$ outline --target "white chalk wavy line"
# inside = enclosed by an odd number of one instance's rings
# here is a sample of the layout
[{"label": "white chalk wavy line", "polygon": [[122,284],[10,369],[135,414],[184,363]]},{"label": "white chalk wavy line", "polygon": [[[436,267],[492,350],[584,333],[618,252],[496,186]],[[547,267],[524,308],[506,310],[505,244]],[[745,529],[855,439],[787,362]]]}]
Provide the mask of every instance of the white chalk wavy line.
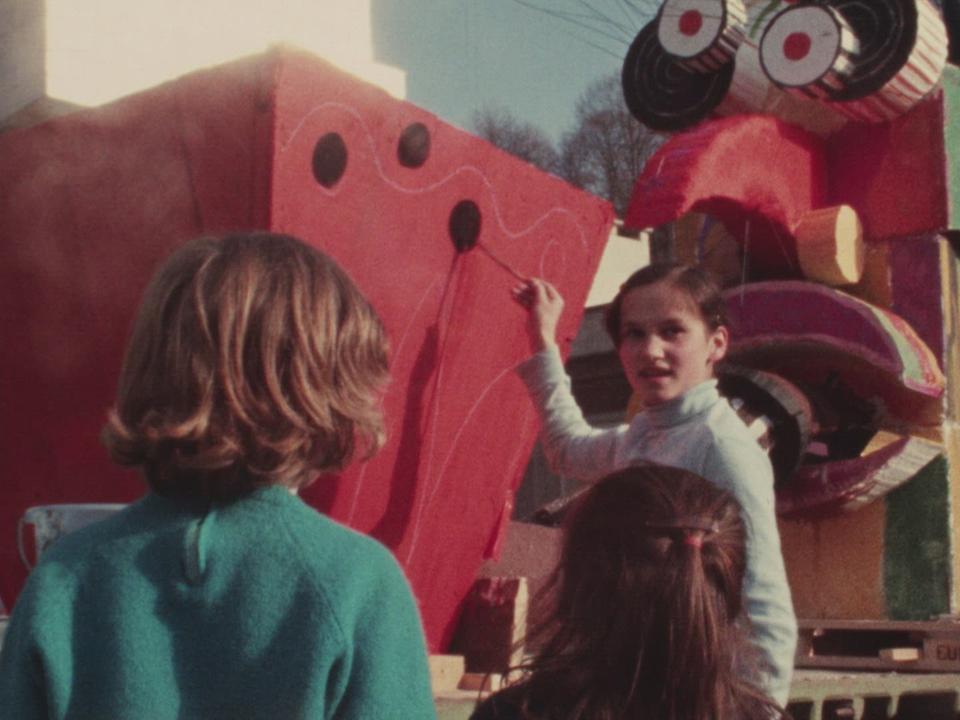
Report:
[{"label": "white chalk wavy line", "polygon": [[[419,535],[421,524],[420,520],[427,505],[431,503],[439,488],[440,482],[459,443],[459,438],[469,423],[471,418],[492,388],[500,382],[504,376],[513,371],[514,366],[508,366],[501,371],[486,387],[480,394],[468,412],[453,438],[450,444],[450,449],[434,481],[430,483],[431,489],[417,509],[411,542],[407,552],[406,562],[409,563],[415,550]],[[429,483],[430,479],[429,473],[427,477]],[[439,382],[437,387],[439,391]]]},{"label": "white chalk wavy line", "polygon": [[[306,113],[281,147],[281,152],[285,152],[311,116],[328,109],[340,110],[352,116],[362,128],[369,146],[374,165],[383,182],[396,191],[405,194],[418,195],[430,192],[446,184],[461,173],[471,173],[477,175],[488,191],[492,203],[497,224],[504,234],[514,240],[526,235],[554,214],[569,216],[577,232],[580,243],[585,252],[589,250],[585,237],[585,233],[573,212],[566,208],[556,207],[550,209],[533,223],[524,229],[517,231],[510,230],[502,219],[501,211],[493,185],[481,170],[471,165],[464,165],[456,169],[446,177],[428,186],[421,188],[407,188],[389,178],[385,172],[376,149],[374,137],[360,113],[354,107],[338,102],[326,102],[316,106]],[[329,197],[335,197],[341,190],[330,190],[318,185],[318,189]]]},{"label": "white chalk wavy line", "polygon": [[[414,312],[409,315],[409,320],[400,337],[399,343],[397,344],[394,357],[399,358],[403,350],[411,329],[424,304],[439,281],[439,279],[435,279],[426,289],[418,302]],[[373,460],[366,462],[356,480],[353,498],[347,520],[348,524],[352,522],[354,517],[361,488],[365,480],[365,476]],[[392,360],[391,365],[395,363]]]},{"label": "white chalk wavy line", "polygon": [[[358,111],[349,105],[336,102],[325,102],[311,109],[301,120],[281,147],[281,152],[285,152],[310,118],[314,115],[328,109],[340,110],[352,116],[362,128],[377,172],[384,184],[402,194],[420,195],[432,192],[464,173],[474,174],[481,180],[491,200],[497,225],[504,235],[514,240],[529,234],[555,214],[568,217],[576,230],[580,246],[585,252],[589,250],[584,231],[573,212],[563,207],[553,207],[527,227],[512,231],[503,220],[494,186],[480,169],[471,165],[463,165],[444,178],[420,189],[404,187],[387,176],[378,154],[374,137]],[[514,366],[503,369],[482,391],[455,433],[439,472],[434,475],[433,468],[438,419],[441,407],[444,363],[441,356],[434,384],[434,402],[429,415],[431,428],[425,451],[427,463],[424,474],[424,483],[428,489],[416,508],[411,541],[407,554],[407,562],[412,557],[418,541],[423,513],[438,492],[440,483],[470,419],[487,395]],[[552,248],[561,241],[553,236],[543,247],[538,264],[540,276],[545,276],[545,264]],[[413,321],[435,284],[436,280],[423,295],[402,337],[397,349],[398,357]],[[365,479],[368,464],[358,477],[349,517],[354,515],[361,485]],[[443,307],[438,324],[449,331],[451,307]],[[331,190],[318,185],[319,191],[331,198],[337,196],[344,186]],[[561,252],[561,264],[566,267],[566,254]]]},{"label": "white chalk wavy line", "polygon": [[[444,350],[452,328],[450,320],[453,314],[453,300],[448,300],[441,309],[441,313],[438,319],[438,348],[441,352],[439,356],[433,387],[433,403],[429,414],[425,418],[430,427],[430,435],[426,450],[427,463],[424,474],[426,484],[432,483],[432,472],[434,460],[434,454],[441,403],[441,391],[446,361]],[[456,273],[460,266],[458,257],[448,273],[448,285],[444,294],[449,298],[455,293],[455,287],[451,287],[451,283],[455,283]],[[417,518],[414,522],[414,539],[419,532],[419,519],[422,513],[422,509],[417,511]],[[443,328],[443,337],[439,335]]]}]

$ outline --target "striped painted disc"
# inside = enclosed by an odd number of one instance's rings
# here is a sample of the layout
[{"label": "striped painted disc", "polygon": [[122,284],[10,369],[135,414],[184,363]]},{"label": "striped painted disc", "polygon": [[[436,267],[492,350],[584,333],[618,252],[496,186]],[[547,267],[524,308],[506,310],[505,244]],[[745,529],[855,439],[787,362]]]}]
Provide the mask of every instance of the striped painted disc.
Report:
[{"label": "striped painted disc", "polygon": [[800,5],[783,10],[768,24],[760,41],[760,62],[765,73],[778,87],[814,98],[826,98],[843,89],[845,79],[853,70],[852,60],[858,49],[858,41],[849,25],[836,10],[828,6],[810,5]]},{"label": "striped painted disc", "polygon": [[860,51],[844,89],[831,96],[837,110],[858,121],[877,122],[889,120],[905,113],[928,94],[938,83],[947,60],[948,48],[947,34],[938,9],[927,0],[832,0],[832,4],[847,20],[860,41]]},{"label": "striped painted disc", "polygon": [[747,12],[742,0],[667,0],[662,6],[657,19],[657,38],[665,51],[689,68],[697,72],[713,72],[732,60],[745,35],[744,27],[747,19]]},{"label": "striped painted disc", "polygon": [[657,23],[655,19],[646,25],[638,34],[631,45],[624,61],[621,78],[625,102],[629,110],[638,121],[654,130],[671,132],[686,129],[709,117],[727,93],[733,75],[734,63],[727,63],[718,70],[710,73],[694,72],[664,50],[657,37]]}]

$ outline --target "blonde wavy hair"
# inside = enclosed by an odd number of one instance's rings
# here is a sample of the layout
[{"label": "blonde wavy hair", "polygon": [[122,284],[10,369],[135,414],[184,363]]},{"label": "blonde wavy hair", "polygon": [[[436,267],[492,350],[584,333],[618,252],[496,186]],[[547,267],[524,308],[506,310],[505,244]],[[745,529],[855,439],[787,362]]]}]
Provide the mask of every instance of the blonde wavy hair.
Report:
[{"label": "blonde wavy hair", "polygon": [[385,440],[380,398],[388,378],[386,333],[375,311],[342,269],[324,254],[292,236],[258,232],[192,240],[168,257],[147,287],[120,374],[118,397],[101,435],[113,459],[122,466],[141,466],[149,485],[159,494],[222,498],[237,497],[259,485],[276,484],[297,488],[310,484],[319,473],[339,470],[351,460],[359,440],[371,456]]}]

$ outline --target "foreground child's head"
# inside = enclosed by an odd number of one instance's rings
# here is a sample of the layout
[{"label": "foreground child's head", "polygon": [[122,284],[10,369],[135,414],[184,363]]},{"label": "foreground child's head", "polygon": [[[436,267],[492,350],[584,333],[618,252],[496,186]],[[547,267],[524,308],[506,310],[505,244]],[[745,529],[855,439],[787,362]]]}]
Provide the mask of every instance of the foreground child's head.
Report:
[{"label": "foreground child's head", "polygon": [[699,268],[674,264],[658,264],[645,267],[629,277],[609,307],[606,316],[606,328],[617,349],[627,380],[645,406],[657,405],[673,399],[714,376],[714,367],[725,355],[729,340],[723,303],[718,286]]},{"label": "foreground child's head", "polygon": [[262,484],[279,484],[294,488],[308,484],[318,473],[343,467],[352,456],[358,437],[371,453],[381,445],[383,432],[379,395],[388,377],[385,333],[378,316],[347,275],[329,257],[288,235],[252,233],[194,240],[177,249],[158,270],[145,292],[122,369],[117,400],[103,434],[112,457],[122,465],[141,466],[151,487],[159,493],[208,497],[233,497]]},{"label": "foreground child's head", "polygon": [[605,478],[587,493],[566,523],[561,559],[553,579],[545,615],[530,637],[536,648],[526,686],[528,706],[580,708],[580,714],[568,710],[550,718],[650,717],[691,720],[753,717],[750,708],[768,708],[768,701],[737,674],[746,665],[737,655],[746,645],[735,622],[742,610],[741,586],[745,570],[745,528],[734,498],[697,475],[675,468],[648,466],[627,469]]}]

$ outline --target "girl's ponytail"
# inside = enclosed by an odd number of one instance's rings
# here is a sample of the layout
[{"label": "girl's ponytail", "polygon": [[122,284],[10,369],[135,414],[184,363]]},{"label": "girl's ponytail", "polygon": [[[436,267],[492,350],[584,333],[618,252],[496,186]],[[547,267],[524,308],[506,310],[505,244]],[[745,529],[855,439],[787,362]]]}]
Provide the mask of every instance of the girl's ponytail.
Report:
[{"label": "girl's ponytail", "polygon": [[587,493],[566,520],[560,563],[535,606],[541,613],[527,637],[532,656],[520,669],[526,677],[506,691],[524,718],[591,720],[649,717],[661,720],[768,720],[782,715],[775,705],[744,677],[749,667],[744,659],[748,644],[741,621],[741,587],[745,570],[745,528],[734,498],[692,472],[651,465],[625,469],[602,480]]}]

